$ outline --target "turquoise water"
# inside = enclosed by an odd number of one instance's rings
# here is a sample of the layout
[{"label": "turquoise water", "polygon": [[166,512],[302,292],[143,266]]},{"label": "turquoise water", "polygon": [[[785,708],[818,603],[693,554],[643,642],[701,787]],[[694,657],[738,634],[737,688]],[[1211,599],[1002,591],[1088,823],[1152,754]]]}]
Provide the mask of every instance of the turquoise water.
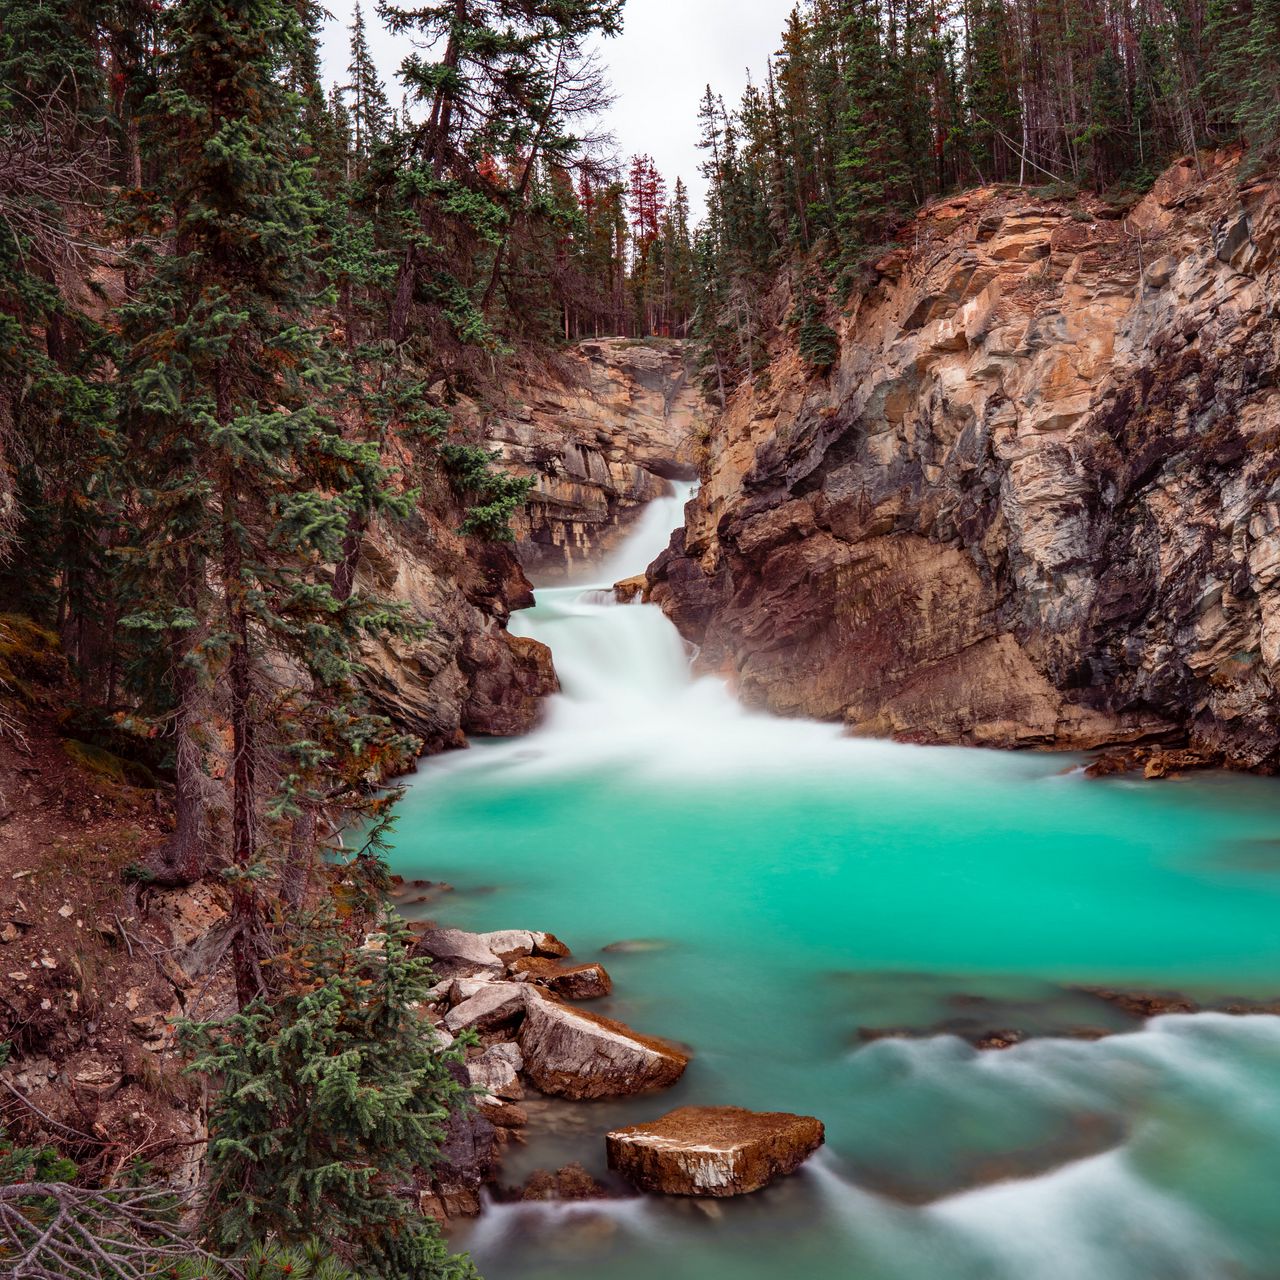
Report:
[{"label": "turquoise water", "polygon": [[[602,1132],[692,1101],[811,1112],[827,1124],[828,1146],[800,1175],[753,1197],[709,1206],[638,1198],[589,1206],[496,1206],[458,1237],[490,1280],[779,1279],[947,1280],[1280,1277],[1280,1018],[1199,1014],[1138,1023],[1076,985],[1190,991],[1205,1000],[1280,997],[1280,788],[1263,779],[1210,775],[1158,784],[1083,778],[1075,758],[912,747],[844,739],[835,728],[745,714],[716,681],[691,682],[684,648],[660,612],[576,587],[545,592],[520,627],[552,645],[566,690],[539,731],[525,740],[485,744],[424,767],[403,802],[395,870],[454,885],[430,910],[462,928],[548,928],[612,971],[616,995],[598,1009],[693,1047],[694,1061],[679,1087],[655,1098],[535,1110],[530,1144],[507,1160],[508,1180],[578,1158],[604,1177]],[[656,508],[628,551],[641,568],[679,517],[677,500]],[[978,1053],[964,1038],[1012,1027],[1038,1036],[1006,1051]],[[641,940],[648,945],[602,954],[609,944]],[[891,1029],[917,1038],[869,1039]]]}]

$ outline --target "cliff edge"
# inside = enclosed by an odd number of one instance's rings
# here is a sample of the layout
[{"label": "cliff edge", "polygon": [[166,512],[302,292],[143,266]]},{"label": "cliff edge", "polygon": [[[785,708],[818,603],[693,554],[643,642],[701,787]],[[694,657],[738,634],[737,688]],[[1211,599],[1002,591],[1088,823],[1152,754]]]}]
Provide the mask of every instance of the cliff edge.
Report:
[{"label": "cliff edge", "polygon": [[1054,200],[1013,188],[985,187],[925,208],[836,321],[842,355],[825,377],[804,367],[788,335],[778,335],[769,369],[735,394],[711,431],[687,525],[649,572],[652,596],[697,646],[699,667],[731,676],[745,701],[780,713],[844,720],[854,732],[924,742],[1075,749],[1144,741],[1175,742],[1237,767],[1274,770],[1280,763],[1280,388],[1280,186],[1269,176],[1243,180],[1235,156],[1178,162],[1126,216],[1091,197]]}]

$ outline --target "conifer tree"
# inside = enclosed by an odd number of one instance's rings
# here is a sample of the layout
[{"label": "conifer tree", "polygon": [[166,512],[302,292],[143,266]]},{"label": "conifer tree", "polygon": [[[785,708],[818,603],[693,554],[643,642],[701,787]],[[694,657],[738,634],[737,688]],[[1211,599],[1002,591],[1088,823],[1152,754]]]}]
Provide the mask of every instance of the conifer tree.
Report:
[{"label": "conifer tree", "polygon": [[405,1196],[416,1169],[430,1166],[437,1156],[448,1116],[464,1101],[453,1071],[462,1050],[440,1051],[433,1028],[417,1012],[431,982],[429,962],[411,957],[411,937],[402,922],[388,915],[379,949],[353,949],[348,936],[319,921],[280,962],[289,972],[287,992],[271,1001],[256,1000],[225,1024],[190,1025],[184,1032],[196,1054],[191,1067],[225,1082],[209,1117],[211,1182],[205,1217],[213,1240],[225,1249],[241,1249],[249,1241],[273,1240],[292,1246],[318,1237],[334,1242],[359,1275],[374,1280],[465,1280],[475,1274],[466,1258],[450,1258],[433,1221],[423,1217]]},{"label": "conifer tree", "polygon": [[[244,1003],[263,989],[264,921],[258,885],[269,870],[262,826],[295,815],[297,783],[337,749],[367,749],[373,727],[350,702],[351,641],[362,630],[395,620],[357,600],[339,601],[317,567],[337,560],[353,510],[373,494],[392,510],[400,504],[384,485],[375,449],[345,440],[325,413],[333,363],[307,319],[313,205],[307,167],[290,152],[290,128],[297,129],[299,97],[288,93],[278,75],[304,31],[279,0],[180,0],[171,13],[170,48],[153,124],[166,135],[169,183],[147,214],[168,228],[166,251],[139,257],[145,283],[121,316],[127,346],[122,361],[122,414],[146,514],[133,563],[149,584],[152,603],[129,621],[164,644],[173,712],[177,827],[158,875],[188,881],[208,866],[210,848],[203,765],[213,682],[225,683],[230,731],[231,851],[237,988]],[[268,650],[292,655],[313,688],[334,689],[331,742],[309,733],[278,749],[269,771],[260,734],[276,708],[307,703],[310,689],[270,687],[263,661]]]},{"label": "conifer tree", "polygon": [[350,113],[353,152],[358,163],[365,161],[373,149],[384,140],[390,127],[391,113],[384,87],[378,75],[368,43],[362,6],[356,2],[350,38],[351,60],[347,69],[349,80],[343,91],[351,96]]}]

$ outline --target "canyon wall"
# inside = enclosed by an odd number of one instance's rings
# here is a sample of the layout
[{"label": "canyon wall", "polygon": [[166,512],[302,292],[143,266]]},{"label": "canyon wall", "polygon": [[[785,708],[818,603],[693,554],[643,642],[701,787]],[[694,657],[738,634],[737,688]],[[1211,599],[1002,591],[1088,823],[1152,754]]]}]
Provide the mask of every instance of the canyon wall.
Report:
[{"label": "canyon wall", "polygon": [[613,550],[645,504],[670,492],[669,480],[693,477],[696,442],[705,435],[708,409],[686,366],[686,344],[676,340],[607,338],[584,341],[569,351],[554,370],[532,369],[512,387],[508,404],[489,418],[485,429],[508,471],[536,479],[528,507],[514,523],[520,562],[535,581],[548,584],[568,580]]},{"label": "canyon wall", "polygon": [[375,640],[364,645],[365,684],[377,709],[423,741],[427,754],[465,746],[468,735],[515,736],[535,726],[544,697],[559,688],[550,651],[537,641],[508,634],[510,612],[534,604],[528,574],[544,582],[563,581],[609,553],[646,503],[669,492],[670,478],[693,475],[694,442],[706,433],[706,405],[687,375],[685,343],[659,339],[640,342],[616,338],[583,342],[548,363],[528,363],[510,374],[502,388],[457,406],[453,420],[463,438],[486,442],[502,455],[499,467],[536,478],[528,507],[512,521],[515,544],[488,543],[457,533],[465,515],[462,503],[445,489],[426,495],[412,521],[372,529],[363,542],[357,577],[363,590],[385,600],[406,602],[423,632],[413,640]]},{"label": "canyon wall", "polygon": [[1232,156],[1176,164],[1125,217],[1096,199],[1048,200],[1018,189],[982,188],[924,210],[839,317],[840,359],[826,377],[807,371],[783,334],[768,369],[737,393],[713,428],[701,464],[703,485],[671,547],[650,569],[650,592],[697,647],[700,668],[729,675],[745,701],[781,713],[844,720],[854,732],[924,742],[1077,748],[1160,739],[1243,768],[1280,766],[1280,388],[1280,191],[1271,179],[1245,179]]}]

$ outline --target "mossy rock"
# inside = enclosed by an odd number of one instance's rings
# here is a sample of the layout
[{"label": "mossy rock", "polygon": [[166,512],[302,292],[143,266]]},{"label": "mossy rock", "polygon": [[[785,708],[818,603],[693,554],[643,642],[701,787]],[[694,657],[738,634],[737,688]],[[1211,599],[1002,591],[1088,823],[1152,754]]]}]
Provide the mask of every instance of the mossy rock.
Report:
[{"label": "mossy rock", "polygon": [[66,667],[58,635],[23,615],[4,613],[0,615],[0,697],[7,693],[29,706],[41,702],[41,688],[56,684],[64,676]]},{"label": "mossy rock", "polygon": [[74,739],[62,739],[62,748],[71,761],[87,771],[117,784],[150,789],[155,789],[158,785],[154,774],[145,766],[136,762],[126,760],[103,749]]}]

